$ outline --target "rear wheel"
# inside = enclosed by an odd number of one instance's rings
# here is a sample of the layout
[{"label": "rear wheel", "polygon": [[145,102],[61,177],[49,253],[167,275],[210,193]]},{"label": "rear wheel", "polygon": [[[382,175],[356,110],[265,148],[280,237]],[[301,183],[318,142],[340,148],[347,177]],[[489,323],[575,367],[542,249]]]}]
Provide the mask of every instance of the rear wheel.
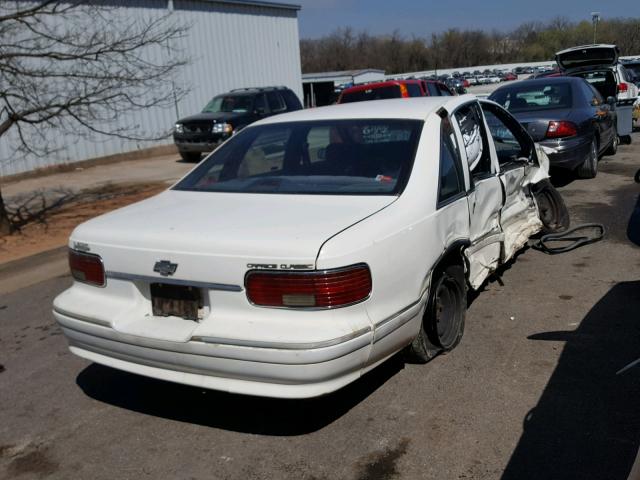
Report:
[{"label": "rear wheel", "polygon": [[632,137],[629,135],[622,135],[624,136],[620,136],[620,143],[627,145],[631,144],[632,142]]},{"label": "rear wheel", "polygon": [[548,180],[544,180],[535,185],[533,191],[538,208],[539,217],[543,225],[541,233],[545,234],[563,231],[569,228],[570,224],[570,218],[568,210],[562,196]]},{"label": "rear wheel", "polygon": [[583,164],[578,167],[576,172],[578,177],[581,178],[587,179],[596,177],[598,169],[598,153],[599,153],[597,140],[594,138],[591,143],[588,155]]},{"label": "rear wheel", "polygon": [[607,149],[605,153],[605,155],[615,155],[617,152],[620,139],[617,135],[614,135],[614,137],[610,145]]},{"label": "rear wheel", "polygon": [[418,363],[426,363],[432,359],[440,353],[448,352],[457,346],[463,335],[466,311],[466,285],[463,267],[458,265],[450,265],[434,274],[434,278],[419,332],[409,348],[409,359]]},{"label": "rear wheel", "polygon": [[183,160],[187,162],[196,162],[200,161],[202,154],[199,152],[180,152],[180,155]]}]

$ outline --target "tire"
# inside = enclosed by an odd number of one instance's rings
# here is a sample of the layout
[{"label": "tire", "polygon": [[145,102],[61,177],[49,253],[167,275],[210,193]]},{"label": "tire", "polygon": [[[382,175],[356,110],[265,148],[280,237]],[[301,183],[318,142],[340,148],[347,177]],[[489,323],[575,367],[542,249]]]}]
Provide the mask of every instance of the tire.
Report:
[{"label": "tire", "polygon": [[201,158],[202,154],[199,152],[180,152],[180,155],[183,160],[187,162],[199,162]]},{"label": "tire", "polygon": [[588,179],[596,177],[598,169],[598,159],[599,153],[598,144],[596,138],[594,138],[590,146],[590,150],[588,155],[583,164],[577,168],[576,173],[579,178]]},{"label": "tire", "polygon": [[533,191],[538,209],[539,217],[543,224],[542,235],[550,233],[560,232],[568,229],[570,225],[570,216],[564,200],[560,194],[548,180],[543,180],[534,186]]},{"label": "tire", "polygon": [[623,135],[625,136],[620,136],[620,143],[627,145],[628,145],[632,143],[632,137],[629,135]]},{"label": "tire", "polygon": [[465,276],[463,267],[458,265],[449,265],[443,269],[435,272],[425,310],[423,316],[420,331],[408,349],[409,360],[418,363],[426,363],[434,358],[439,354],[449,352],[458,345],[462,337],[464,329],[467,301]]},{"label": "tire", "polygon": [[614,135],[614,137],[611,143],[605,152],[605,155],[613,156],[617,153],[618,147],[620,140],[620,138],[616,135]]}]

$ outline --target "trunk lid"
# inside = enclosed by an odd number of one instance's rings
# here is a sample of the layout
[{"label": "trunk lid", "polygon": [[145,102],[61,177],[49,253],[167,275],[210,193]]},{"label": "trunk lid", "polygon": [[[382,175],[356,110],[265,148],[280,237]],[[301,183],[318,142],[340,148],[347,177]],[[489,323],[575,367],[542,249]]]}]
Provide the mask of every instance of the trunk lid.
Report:
[{"label": "trunk lid", "polygon": [[92,252],[101,255],[106,271],[162,278],[154,269],[156,262],[165,261],[179,264],[172,279],[199,282],[210,282],[242,286],[248,264],[274,265],[278,268],[291,268],[294,264],[314,268],[318,252],[325,241],[330,237],[391,204],[397,198],[388,196],[348,196],[249,194],[169,191],[155,197],[96,218],[77,227],[70,239],[72,247],[76,241],[87,244]]},{"label": "trunk lid", "polygon": [[571,115],[571,111],[566,109],[557,109],[552,110],[548,110],[525,112],[511,112],[512,114],[530,134],[534,141],[538,142],[545,139],[548,126],[550,121],[557,121],[570,120]]},{"label": "trunk lid", "polygon": [[589,45],[574,47],[560,51],[556,53],[556,61],[562,70],[567,71],[589,67],[610,67],[614,65],[618,62],[619,48],[615,45],[596,44],[598,45]]}]

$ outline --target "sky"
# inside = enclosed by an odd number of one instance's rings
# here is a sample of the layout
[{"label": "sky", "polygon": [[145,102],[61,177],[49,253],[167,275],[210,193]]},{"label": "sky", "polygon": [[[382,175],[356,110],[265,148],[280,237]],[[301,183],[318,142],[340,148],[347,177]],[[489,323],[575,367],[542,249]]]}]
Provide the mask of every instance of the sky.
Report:
[{"label": "sky", "polygon": [[640,9],[637,0],[517,0],[507,1],[485,0],[286,0],[284,1],[301,5],[302,9],[299,13],[300,38],[316,38],[329,34],[339,27],[351,26],[358,31],[365,30],[372,34],[392,33],[396,29],[402,34],[408,37],[413,35],[425,37],[451,28],[468,29],[500,30],[507,31],[525,22],[537,20],[545,21],[561,15],[575,21],[591,20],[591,12],[600,12],[603,18],[626,17],[640,17]]}]

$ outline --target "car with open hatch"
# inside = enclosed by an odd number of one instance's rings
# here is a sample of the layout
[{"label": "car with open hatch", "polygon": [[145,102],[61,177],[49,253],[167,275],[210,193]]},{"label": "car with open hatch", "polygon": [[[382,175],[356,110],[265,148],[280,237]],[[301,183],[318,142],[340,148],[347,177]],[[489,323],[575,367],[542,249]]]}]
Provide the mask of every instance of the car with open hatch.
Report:
[{"label": "car with open hatch", "polygon": [[463,335],[468,289],[478,289],[492,272],[515,256],[533,234],[567,227],[567,213],[561,198],[548,181],[548,159],[514,118],[499,105],[468,95],[360,102],[300,111],[260,120],[233,136],[177,183],[159,195],[90,220],[74,229],[69,241],[69,264],[75,283],[54,300],[53,311],[73,353],[91,361],[144,376],[211,389],[269,397],[303,398],[323,395],[347,385],[401,350],[420,363],[457,346]]}]

